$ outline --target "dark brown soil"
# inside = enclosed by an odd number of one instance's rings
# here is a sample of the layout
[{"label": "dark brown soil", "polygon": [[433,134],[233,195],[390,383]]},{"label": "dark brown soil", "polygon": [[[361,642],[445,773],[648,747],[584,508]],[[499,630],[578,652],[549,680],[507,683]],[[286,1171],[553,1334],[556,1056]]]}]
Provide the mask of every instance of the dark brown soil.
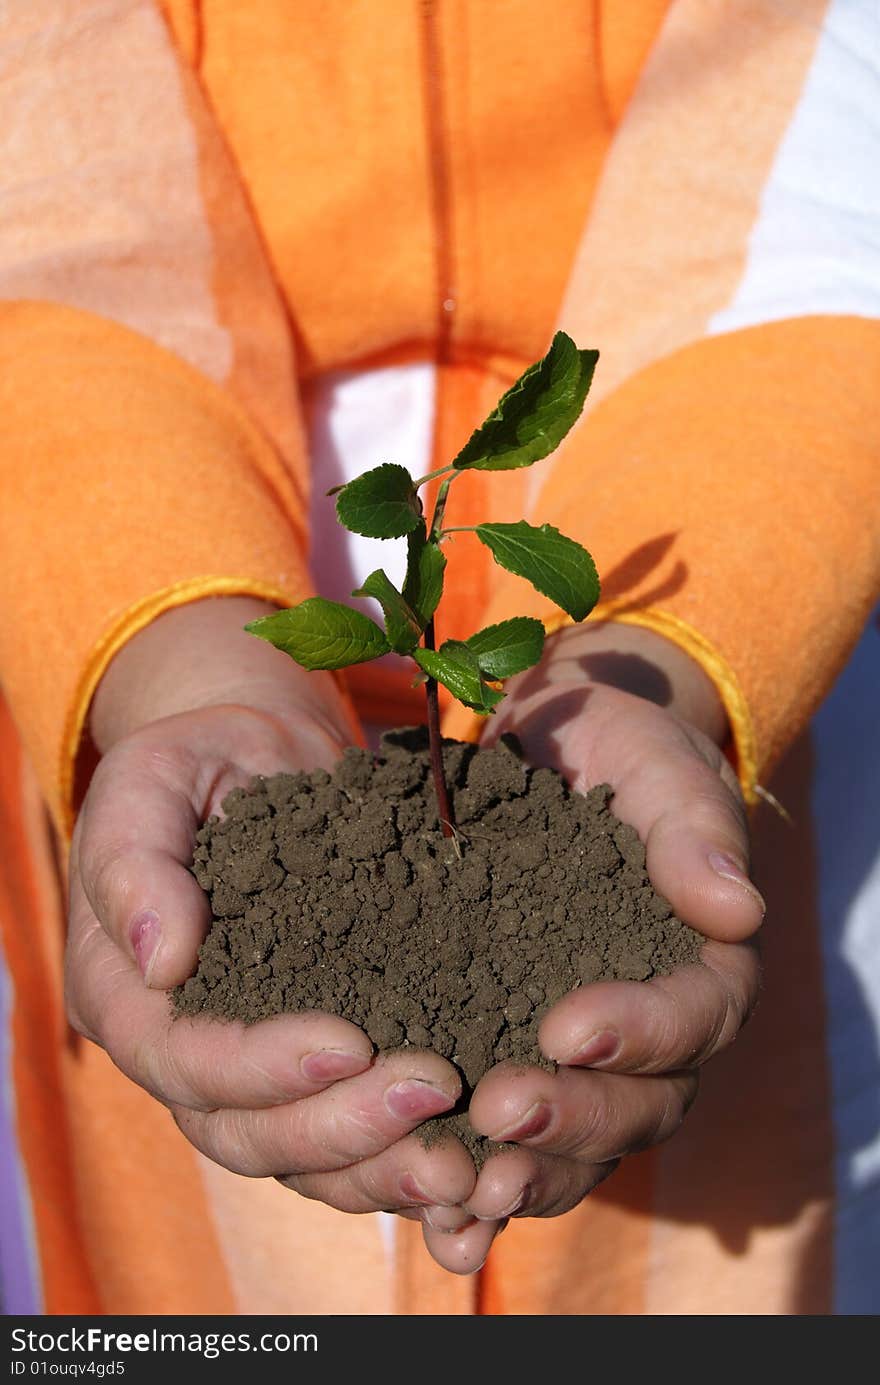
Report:
[{"label": "dark brown soil", "polygon": [[[172,995],[177,1014],[204,1013],[251,1022],[282,1012],[313,1009],[340,1014],[364,1029],[379,1050],[408,1045],[433,1048],[461,1069],[467,1094],[487,1069],[499,1061],[543,1062],[536,1041],[537,1021],[566,992],[597,979],[647,979],[697,959],[701,938],[675,917],[647,880],[644,848],[635,832],[610,813],[608,785],[578,795],[554,770],[526,768],[511,740],[490,751],[448,740],[443,745],[462,857],[439,832],[425,733],[419,728],[386,734],[377,755],[352,747],[333,771],[274,775],[227,795],[224,819],[210,818],[199,832],[192,871],[210,895],[215,922],[200,951],[197,973]],[[473,1132],[463,1111],[429,1123],[428,1139],[452,1128],[481,1163],[490,1144]]]}]

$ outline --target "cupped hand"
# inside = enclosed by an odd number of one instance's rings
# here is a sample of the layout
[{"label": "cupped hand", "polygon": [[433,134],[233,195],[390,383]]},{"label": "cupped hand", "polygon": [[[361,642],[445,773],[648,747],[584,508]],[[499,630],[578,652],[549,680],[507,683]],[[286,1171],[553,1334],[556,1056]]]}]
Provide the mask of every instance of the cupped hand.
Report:
[{"label": "cupped hand", "polygon": [[538,1032],[541,1051],[558,1065],[555,1072],[503,1063],[486,1074],[471,1097],[470,1118],[479,1134],[517,1145],[488,1159],[469,1198],[459,1208],[435,1208],[421,1213],[426,1244],[437,1262],[455,1272],[470,1273],[483,1262],[494,1238],[511,1217],[560,1215],[578,1204],[628,1154],[661,1142],[677,1131],[697,1093],[699,1067],[735,1038],[757,1000],[760,970],[753,937],[763,918],[764,903],[748,876],[748,832],[744,806],[734,772],[720,748],[726,721],[713,689],[697,665],[670,643],[644,630],[607,624],[557,636],[541,668],[510,682],[507,697],[483,744],[508,730],[517,734],[531,763],[554,766],[580,791],[607,781],[615,792],[611,807],[645,841],[650,880],[683,920],[707,937],[698,962],[650,982],[594,982],[567,995],[544,1016]]},{"label": "cupped hand", "polygon": [[[274,1177],[304,1195],[352,1213],[464,1202],[476,1181],[471,1159],[455,1140],[427,1150],[412,1132],[424,1119],[452,1108],[461,1093],[459,1077],[451,1065],[434,1053],[410,1050],[375,1056],[366,1034],[341,1018],[315,1013],[281,1016],[250,1026],[198,1018],[173,1018],[167,990],[190,976],[211,917],[207,899],[188,869],[197,829],[233,787],[248,785],[257,774],[332,765],[353,733],[346,711],[327,676],[301,684],[281,654],[239,632],[258,602],[235,601],[175,615],[141,644],[134,640],[102,689],[93,720],[99,750],[103,751],[79,813],[71,849],[66,988],[69,1018],[77,1031],[101,1046],[124,1073],[163,1103],[194,1146],[222,1166],[251,1177]],[[190,669],[181,666],[181,633],[192,634]],[[227,693],[250,695],[250,701],[224,700]]]}]

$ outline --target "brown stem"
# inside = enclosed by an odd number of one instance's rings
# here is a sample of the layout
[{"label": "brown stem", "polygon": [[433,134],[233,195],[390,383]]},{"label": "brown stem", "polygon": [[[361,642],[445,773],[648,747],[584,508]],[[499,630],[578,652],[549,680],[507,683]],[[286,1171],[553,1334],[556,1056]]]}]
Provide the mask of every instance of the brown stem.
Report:
[{"label": "brown stem", "polygon": [[[446,839],[455,837],[453,812],[443,762],[439,712],[438,683],[429,676],[425,686],[430,760],[442,832]],[[449,488],[456,474],[452,473],[441,484],[438,490],[428,537],[429,541],[438,541],[445,511]],[[424,632],[424,648],[432,650],[436,648],[435,626],[433,617],[426,625]]]},{"label": "brown stem", "polygon": [[449,490],[456,473],[454,473],[442,482],[438,490],[434,511],[428,536],[430,541],[439,542]]},{"label": "brown stem", "polygon": [[[454,823],[450,797],[446,780],[442,754],[442,741],[440,728],[438,686],[436,679],[428,677],[425,687],[427,707],[427,719],[430,759],[441,827],[444,837],[448,839],[454,837]],[[433,650],[435,646],[434,622],[432,618],[426,626],[424,633],[424,648]]]}]

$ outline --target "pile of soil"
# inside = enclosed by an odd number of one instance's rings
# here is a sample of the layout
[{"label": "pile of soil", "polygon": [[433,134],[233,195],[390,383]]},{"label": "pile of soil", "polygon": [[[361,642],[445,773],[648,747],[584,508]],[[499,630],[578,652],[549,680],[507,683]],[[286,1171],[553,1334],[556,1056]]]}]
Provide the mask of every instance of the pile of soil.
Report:
[{"label": "pile of soil", "polygon": [[225,818],[210,817],[198,834],[192,871],[210,897],[214,919],[193,977],[171,994],[177,1015],[209,1014],[250,1023],[283,1012],[313,1009],[339,1014],[364,1029],[378,1050],[410,1045],[434,1049],[457,1066],[465,1081],[462,1111],[428,1122],[428,1139],[452,1128],[480,1164],[491,1145],[473,1132],[464,1113],[469,1093],[488,1068],[505,1059],[544,1064],[536,1039],[538,1020],[551,1005],[575,987],[600,979],[647,979],[697,959],[702,939],[678,919],[647,879],[643,846],[634,830],[611,814],[609,785],[576,794],[554,770],[527,768],[512,737],[490,750],[444,740],[443,751],[457,829],[457,845],[440,833],[425,730],[417,728],[385,734],[377,754],[357,748],[347,750],[333,772],[281,773],[230,793],[223,802]]}]

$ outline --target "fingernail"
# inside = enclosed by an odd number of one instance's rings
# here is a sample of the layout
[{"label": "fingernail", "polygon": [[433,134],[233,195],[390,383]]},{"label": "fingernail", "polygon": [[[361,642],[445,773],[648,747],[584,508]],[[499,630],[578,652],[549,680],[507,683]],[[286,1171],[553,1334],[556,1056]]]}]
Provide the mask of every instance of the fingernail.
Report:
[{"label": "fingernail", "polygon": [[161,933],[158,915],[153,910],[145,909],[136,914],[129,927],[129,935],[137,963],[144,979],[148,983],[161,938]]},{"label": "fingernail", "polygon": [[720,877],[734,882],[747,892],[759,905],[763,915],[766,911],[765,901],[753,883],[735,861],[725,854],[718,852],[712,852],[708,857],[708,862],[713,871]]},{"label": "fingernail", "polygon": [[514,1142],[537,1136],[544,1133],[550,1126],[553,1116],[552,1106],[545,1102],[539,1102],[534,1104],[518,1122],[510,1127],[492,1136],[494,1140],[501,1142],[508,1141]]},{"label": "fingernail", "polygon": [[400,1179],[399,1186],[402,1196],[406,1199],[428,1205],[436,1205],[437,1201],[436,1195],[430,1195],[421,1188],[414,1176],[410,1173],[404,1173]]},{"label": "fingernail", "polygon": [[456,1235],[470,1226],[475,1224],[478,1219],[472,1215],[460,1213],[455,1208],[436,1204],[424,1209],[421,1214],[422,1221],[433,1229],[448,1235]]},{"label": "fingernail", "polygon": [[338,1050],[324,1049],[303,1056],[300,1065],[301,1071],[307,1079],[317,1081],[332,1080],[354,1075],[363,1071],[369,1066],[370,1059],[362,1054]]},{"label": "fingernail", "polygon": [[531,1195],[531,1184],[527,1184],[513,1202],[507,1207],[496,1213],[491,1217],[480,1218],[480,1220],[492,1220],[503,1221],[512,1217],[523,1210]]},{"label": "fingernail", "polygon": [[411,1079],[393,1085],[386,1090],[384,1097],[385,1104],[390,1113],[399,1119],[410,1120],[425,1119],[449,1110],[455,1103],[455,1098],[451,1097],[445,1092],[422,1081]]},{"label": "fingernail", "polygon": [[609,1030],[603,1030],[593,1034],[582,1047],[570,1057],[564,1060],[566,1064],[589,1065],[596,1066],[610,1061],[619,1053],[621,1046],[620,1036],[616,1032]]}]

